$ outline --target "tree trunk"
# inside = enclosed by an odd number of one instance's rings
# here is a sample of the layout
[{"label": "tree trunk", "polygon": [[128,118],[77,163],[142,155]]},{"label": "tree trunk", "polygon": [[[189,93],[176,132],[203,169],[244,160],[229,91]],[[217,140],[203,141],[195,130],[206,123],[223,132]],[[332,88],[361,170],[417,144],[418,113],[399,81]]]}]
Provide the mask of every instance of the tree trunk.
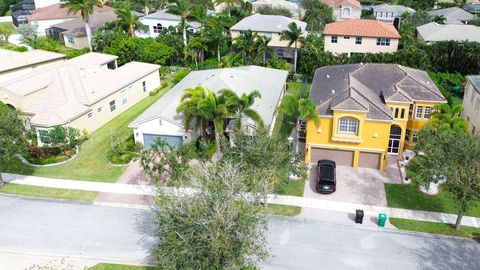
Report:
[{"label": "tree trunk", "polygon": [[195,51],[194,58],[196,67],[198,70],[198,66],[197,55],[198,55]]},{"label": "tree trunk", "polygon": [[458,212],[457,219],[455,225],[455,230],[458,231],[460,230],[461,226],[462,219],[464,215],[466,208],[466,201],[462,201],[460,207],[459,214]]},{"label": "tree trunk", "polygon": [[294,63],[294,73],[296,73],[297,65],[297,42],[295,42],[295,48]]},{"label": "tree trunk", "polygon": [[2,176],[0,172],[0,187],[4,186],[4,181]]},{"label": "tree trunk", "polygon": [[266,54],[264,51],[263,56],[263,66],[265,66],[266,60]]},{"label": "tree trunk", "polygon": [[219,64],[221,62],[220,51],[219,44],[217,44],[217,58]]},{"label": "tree trunk", "polygon": [[91,29],[87,21],[85,23],[85,27],[87,38],[87,40],[90,52],[92,52],[92,47],[91,43],[92,37]]},{"label": "tree trunk", "polygon": [[149,11],[149,8],[146,4],[144,8],[145,15],[148,15]]},{"label": "tree trunk", "polygon": [[223,119],[219,120],[214,120],[215,136],[216,151],[216,155],[217,159],[220,159],[221,153],[221,151],[220,138],[223,131],[222,128],[223,123]]},{"label": "tree trunk", "polygon": [[186,20],[183,25],[183,37],[184,45],[187,46],[187,40],[186,25]]}]

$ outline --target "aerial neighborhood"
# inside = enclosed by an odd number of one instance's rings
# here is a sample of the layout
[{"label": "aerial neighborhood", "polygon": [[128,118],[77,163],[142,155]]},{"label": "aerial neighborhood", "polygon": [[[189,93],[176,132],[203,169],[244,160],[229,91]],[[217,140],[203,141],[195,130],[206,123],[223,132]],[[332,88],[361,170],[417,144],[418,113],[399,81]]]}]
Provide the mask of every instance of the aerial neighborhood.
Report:
[{"label": "aerial neighborhood", "polygon": [[71,270],[236,269],[373,269],[387,265],[389,269],[480,269],[480,1],[474,0],[147,0],[116,1],[94,0],[0,0],[0,206],[0,270],[33,269]]}]

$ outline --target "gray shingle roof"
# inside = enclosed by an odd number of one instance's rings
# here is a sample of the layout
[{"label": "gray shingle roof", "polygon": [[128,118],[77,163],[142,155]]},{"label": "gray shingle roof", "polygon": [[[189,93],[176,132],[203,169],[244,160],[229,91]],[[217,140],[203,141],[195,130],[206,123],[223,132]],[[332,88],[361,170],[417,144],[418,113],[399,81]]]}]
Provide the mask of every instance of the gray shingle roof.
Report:
[{"label": "gray shingle roof", "polygon": [[271,125],[274,114],[285,85],[288,74],[287,71],[255,66],[244,66],[240,67],[194,71],[189,74],[129,125],[130,128],[136,128],[140,124],[154,119],[161,118],[183,126],[183,114],[177,114],[176,109],[179,104],[185,89],[200,86],[208,88],[214,92],[217,92],[223,89],[230,89],[234,91],[238,94],[245,93],[249,93],[254,90],[258,90],[261,94],[261,98],[257,99],[253,105],[252,108],[258,112],[266,126]]},{"label": "gray shingle roof", "polygon": [[480,27],[474,25],[454,24],[449,24],[443,25],[432,22],[427,24],[417,27],[418,34],[421,36],[424,41],[429,42],[448,41],[450,40],[462,42],[463,41],[471,41],[480,42]]},{"label": "gray shingle roof", "polygon": [[462,21],[469,21],[474,19],[475,17],[474,15],[460,8],[456,7],[451,7],[449,8],[441,9],[430,11],[428,13],[430,17],[438,16],[443,15],[446,19],[446,23],[449,24],[462,24]]},{"label": "gray shingle roof", "polygon": [[385,105],[385,100],[389,101],[404,102],[410,103],[416,100],[439,102],[446,102],[443,96],[426,72],[419,70],[392,64],[350,64],[346,65],[329,66],[317,69],[313,81],[310,96],[318,106],[316,107],[321,115],[332,115],[332,110],[336,109],[341,110],[358,110],[363,107],[366,107],[366,115],[368,119],[387,120],[392,120],[392,116],[391,109]]},{"label": "gray shingle roof", "polygon": [[301,27],[302,30],[305,31],[307,24],[304,22],[283,16],[275,15],[267,15],[255,14],[250,16],[243,19],[239,22],[230,28],[230,30],[241,31],[245,31],[250,30],[256,32],[271,32],[280,33],[283,31],[288,29],[288,25],[293,22],[297,23],[297,27]]},{"label": "gray shingle roof", "polygon": [[373,12],[392,12],[394,13],[394,17],[399,16],[400,16],[405,12],[411,13],[415,13],[415,10],[409,7],[408,7],[401,5],[396,5],[380,4],[382,5],[377,5],[373,7]]},{"label": "gray shingle roof", "polygon": [[470,75],[465,77],[468,79],[466,80],[470,81],[470,82],[476,90],[476,91],[480,93],[480,75]]}]

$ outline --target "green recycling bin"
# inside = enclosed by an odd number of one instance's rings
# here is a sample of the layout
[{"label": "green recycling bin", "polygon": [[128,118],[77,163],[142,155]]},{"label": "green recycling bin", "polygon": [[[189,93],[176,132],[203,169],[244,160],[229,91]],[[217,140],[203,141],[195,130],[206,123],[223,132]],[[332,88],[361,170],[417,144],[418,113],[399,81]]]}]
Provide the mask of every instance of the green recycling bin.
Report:
[{"label": "green recycling bin", "polygon": [[387,219],[387,215],[383,213],[380,213],[378,217],[378,226],[381,227],[385,227],[385,224]]}]

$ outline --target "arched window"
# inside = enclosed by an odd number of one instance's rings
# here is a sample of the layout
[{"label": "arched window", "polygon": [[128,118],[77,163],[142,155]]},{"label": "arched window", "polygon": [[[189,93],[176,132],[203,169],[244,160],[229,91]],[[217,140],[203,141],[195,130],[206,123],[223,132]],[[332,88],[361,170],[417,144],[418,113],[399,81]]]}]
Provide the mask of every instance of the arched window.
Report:
[{"label": "arched window", "polygon": [[342,11],[342,16],[347,17],[349,17],[351,12],[350,13],[350,8],[344,8]]},{"label": "arched window", "polygon": [[358,120],[354,118],[344,117],[345,118],[340,118],[339,121],[338,129],[339,133],[357,134],[358,132]]},{"label": "arched window", "polygon": [[402,108],[401,113],[401,118],[403,119],[405,116],[405,110],[406,109]]},{"label": "arched window", "polygon": [[397,108],[395,108],[395,118],[398,118],[399,114],[399,109]]},{"label": "arched window", "polygon": [[153,26],[153,29],[154,33],[159,33],[161,32],[163,28],[162,24],[158,23],[158,24]]}]

